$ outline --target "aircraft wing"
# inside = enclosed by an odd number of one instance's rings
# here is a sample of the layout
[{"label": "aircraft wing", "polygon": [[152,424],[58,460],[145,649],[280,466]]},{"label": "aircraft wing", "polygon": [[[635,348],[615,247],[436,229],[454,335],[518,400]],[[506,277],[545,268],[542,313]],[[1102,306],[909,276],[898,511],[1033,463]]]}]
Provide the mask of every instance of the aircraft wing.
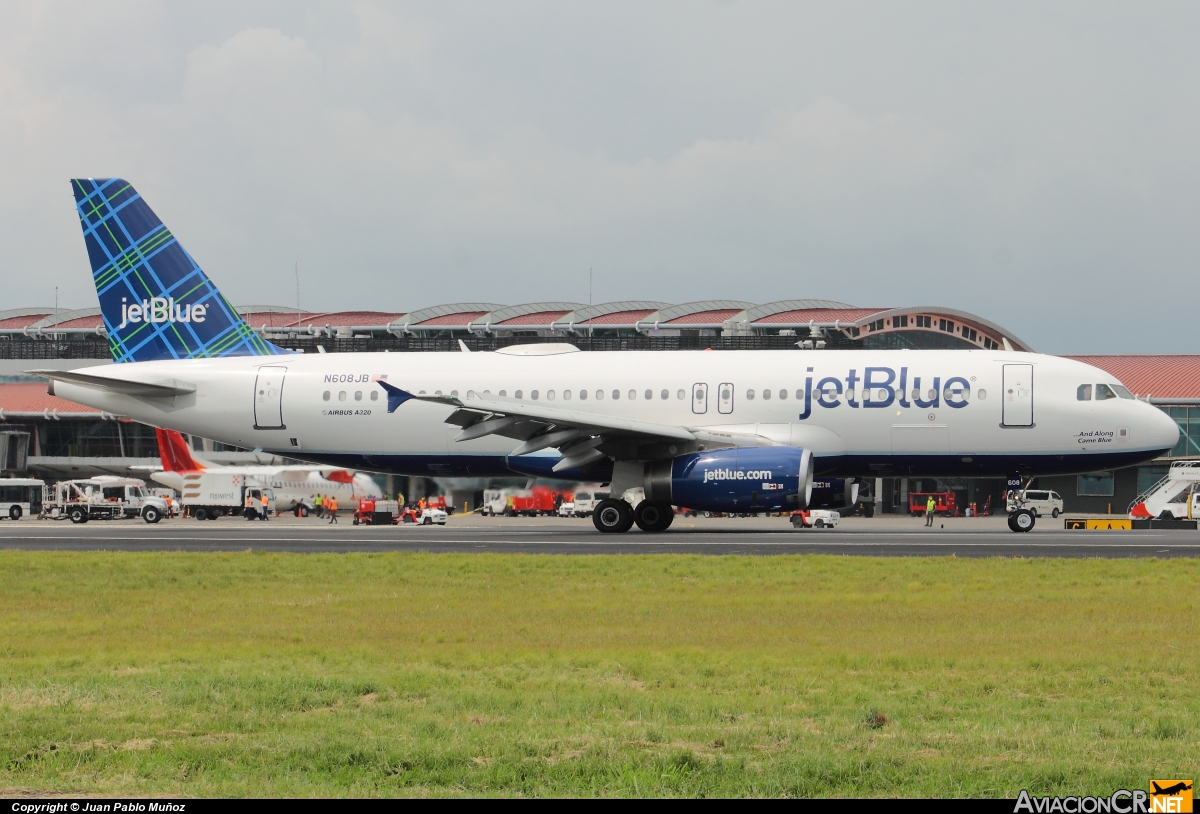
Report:
[{"label": "aircraft wing", "polygon": [[465,398],[442,395],[417,395],[380,381],[389,396],[389,413],[409,398],[456,408],[445,421],[463,428],[455,440],[462,442],[494,434],[524,442],[510,454],[523,455],[547,448],[556,448],[564,455],[553,471],[581,467],[605,457],[621,460],[653,460],[697,450],[734,446],[770,446],[776,443],[762,436],[650,422],[564,408],[468,391]]}]

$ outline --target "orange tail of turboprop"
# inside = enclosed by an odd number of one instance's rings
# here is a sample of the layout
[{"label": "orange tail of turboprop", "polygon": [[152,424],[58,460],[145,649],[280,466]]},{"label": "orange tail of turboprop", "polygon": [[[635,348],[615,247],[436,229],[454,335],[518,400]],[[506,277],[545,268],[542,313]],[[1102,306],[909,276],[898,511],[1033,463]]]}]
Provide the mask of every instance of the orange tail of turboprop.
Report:
[{"label": "orange tail of turboprop", "polygon": [[187,444],[179,432],[157,428],[156,432],[162,467],[165,471],[176,472],[196,471],[204,468],[192,456]]}]

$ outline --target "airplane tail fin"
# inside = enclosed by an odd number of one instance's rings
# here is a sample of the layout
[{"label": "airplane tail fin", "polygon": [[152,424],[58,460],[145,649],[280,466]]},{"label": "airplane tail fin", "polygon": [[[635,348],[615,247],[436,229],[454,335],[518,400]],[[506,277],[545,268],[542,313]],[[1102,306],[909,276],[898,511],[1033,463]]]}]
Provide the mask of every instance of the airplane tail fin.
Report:
[{"label": "airplane tail fin", "polygon": [[163,469],[170,472],[184,472],[201,470],[205,468],[193,458],[184,438],[176,431],[157,428],[156,432],[161,462]]},{"label": "airplane tail fin", "polygon": [[289,353],[256,335],[132,186],[121,178],[72,180],[72,186],[113,360],[117,362],[228,356],[265,356]]}]

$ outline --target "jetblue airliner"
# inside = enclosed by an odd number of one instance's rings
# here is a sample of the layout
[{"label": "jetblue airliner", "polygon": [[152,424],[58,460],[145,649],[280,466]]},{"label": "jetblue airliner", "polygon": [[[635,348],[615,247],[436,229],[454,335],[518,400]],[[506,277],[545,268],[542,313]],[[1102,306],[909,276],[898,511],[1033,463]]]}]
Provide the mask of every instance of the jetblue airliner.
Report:
[{"label": "jetblue airliner", "polygon": [[[713,511],[789,510],[814,505],[813,478],[1036,475],[1095,471],[1150,461],[1175,445],[1179,429],[1163,412],[1136,399],[1107,372],[1075,361],[1044,355],[996,350],[914,351],[900,350],[581,352],[569,344],[518,345],[493,352],[420,354],[359,353],[304,355],[283,350],[254,333],[130,184],[120,179],[76,179],[72,185],[113,358],[119,365],[43,372],[56,395],[153,425],[332,466],[426,476],[524,475],[611,482],[611,497],[597,508],[593,520],[601,532],[664,531],[673,519],[672,504]],[[1009,520],[1013,530],[1029,530],[1034,518],[1027,512]]]}]

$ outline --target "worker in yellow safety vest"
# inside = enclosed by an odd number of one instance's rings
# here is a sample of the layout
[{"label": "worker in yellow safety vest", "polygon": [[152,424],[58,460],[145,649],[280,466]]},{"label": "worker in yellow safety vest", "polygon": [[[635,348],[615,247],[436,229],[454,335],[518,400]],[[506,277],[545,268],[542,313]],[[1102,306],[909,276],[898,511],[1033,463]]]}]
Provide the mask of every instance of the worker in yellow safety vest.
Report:
[{"label": "worker in yellow safety vest", "polygon": [[316,514],[318,518],[322,517],[323,507],[323,498],[321,494],[317,494],[314,499],[314,509]]},{"label": "worker in yellow safety vest", "polygon": [[936,507],[936,502],[933,496],[930,496],[927,501],[926,506],[926,526],[929,527],[933,526]]}]

